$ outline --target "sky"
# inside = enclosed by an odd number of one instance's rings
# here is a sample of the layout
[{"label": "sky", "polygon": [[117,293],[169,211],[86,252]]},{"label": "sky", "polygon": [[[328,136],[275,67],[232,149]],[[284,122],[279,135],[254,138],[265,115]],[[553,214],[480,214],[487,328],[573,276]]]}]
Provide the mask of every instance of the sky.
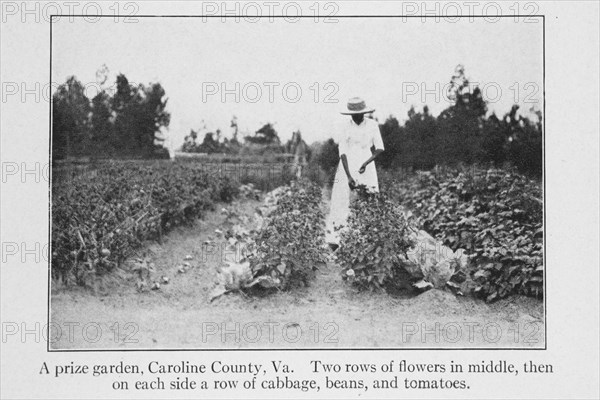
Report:
[{"label": "sky", "polygon": [[411,106],[421,109],[426,103],[435,116],[449,105],[443,93],[457,65],[464,65],[467,77],[483,89],[491,111],[503,115],[516,102],[524,112],[533,106],[542,110],[542,23],[525,23],[506,18],[494,23],[481,19],[462,18],[459,22],[390,18],[340,18],[337,23],[315,23],[310,17],[291,24],[283,19],[253,21],[191,18],[139,18],[137,23],[115,23],[110,17],[94,22],[76,18],[70,21],[66,18],[54,23],[52,81],[60,84],[73,74],[88,87],[88,96],[93,97],[99,88],[95,72],[105,64],[109,71],[108,86],[113,85],[116,74],[123,72],[132,83],[158,82],[165,88],[171,120],[166,143],[170,148],[179,148],[190,129],[221,130],[226,137],[231,135],[230,120],[235,114],[241,133],[251,134],[268,122],[273,123],[283,141],[289,139],[293,131],[299,129],[308,143],[333,137],[338,126],[349,117],[340,115],[349,97],[360,96],[375,110],[374,116],[382,122],[391,114],[404,121]]}]

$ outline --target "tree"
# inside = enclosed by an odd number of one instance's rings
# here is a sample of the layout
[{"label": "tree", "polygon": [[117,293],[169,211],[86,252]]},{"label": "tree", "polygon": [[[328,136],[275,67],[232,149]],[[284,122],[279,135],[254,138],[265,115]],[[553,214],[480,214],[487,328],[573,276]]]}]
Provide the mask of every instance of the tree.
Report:
[{"label": "tree", "polygon": [[404,159],[403,155],[406,143],[403,140],[403,128],[394,116],[390,115],[385,121],[384,123],[379,125],[382,138],[386,150],[377,159],[379,165],[385,168],[391,168],[397,161]]},{"label": "tree", "polygon": [[465,75],[463,65],[458,65],[450,83],[449,98],[455,100],[453,104],[442,112],[437,119],[439,131],[437,152],[439,156],[438,163],[450,165],[462,162],[469,164],[482,161],[481,148],[483,125],[487,111],[487,106],[479,88],[471,89],[469,81]]},{"label": "tree", "polygon": [[102,150],[106,154],[114,154],[117,149],[115,146],[113,123],[113,117],[114,117],[111,106],[111,99],[107,92],[103,90],[92,99],[92,110],[90,126],[93,147],[98,150]]},{"label": "tree", "polygon": [[214,153],[219,151],[219,142],[213,138],[214,134],[211,132],[207,132],[205,135],[203,142],[200,144],[199,148],[199,152],[206,153]]},{"label": "tree", "polygon": [[511,163],[515,165],[519,170],[528,172],[537,176],[541,176],[543,169],[543,156],[542,152],[543,144],[543,138],[542,115],[540,111],[534,112],[537,117],[537,121],[532,121],[522,116],[517,116],[518,107],[516,104],[504,118],[508,140],[507,149],[507,157]]},{"label": "tree", "polygon": [[115,139],[123,154],[134,155],[150,156],[157,146],[161,148],[161,143],[164,139],[156,136],[162,127],[168,127],[170,120],[170,115],[166,110],[167,99],[163,99],[165,95],[165,91],[159,83],[151,84],[148,88],[141,84],[134,88],[123,74],[118,74],[117,79],[117,90],[112,99],[112,109],[115,114],[114,128],[115,132]]},{"label": "tree", "polygon": [[332,138],[331,138],[324,142],[316,142],[310,145],[311,155],[311,164],[320,166],[323,170],[329,174],[333,174],[338,166],[339,160],[339,151],[338,146]]},{"label": "tree", "polygon": [[85,95],[83,86],[74,76],[70,76],[65,83],[59,86],[53,95],[52,104],[52,145],[53,157],[57,159],[84,152],[89,144],[90,139],[88,131],[91,106],[89,100]]},{"label": "tree", "polygon": [[246,142],[254,144],[266,145],[273,144],[280,144],[280,140],[278,134],[271,123],[266,123],[268,124],[263,125],[260,129],[256,131],[254,136],[246,136],[245,139]]},{"label": "tree", "polygon": [[191,152],[189,153],[199,152],[198,148],[197,150],[198,145],[196,141],[198,137],[198,133],[192,129],[191,129],[189,134],[184,138],[184,143],[182,147],[182,151],[185,152]]},{"label": "tree", "polygon": [[134,105],[135,109],[134,113],[135,117],[135,134],[136,148],[144,154],[150,155],[157,147],[161,147],[165,139],[157,135],[163,127],[168,127],[170,120],[170,113],[166,112],[166,107],[168,99],[165,98],[165,91],[159,83],[154,83],[147,87],[140,85],[137,90]]},{"label": "tree", "polygon": [[431,115],[427,106],[425,106],[422,113],[418,113],[412,107],[408,114],[408,119],[405,124],[404,129],[404,135],[409,151],[405,151],[403,155],[403,164],[419,169],[429,169],[435,166],[437,161],[438,143],[438,126],[436,118]]},{"label": "tree", "polygon": [[[163,149],[162,142],[166,139],[160,135],[162,129],[168,127],[170,120],[170,115],[166,110],[167,101],[164,90],[159,83],[133,86],[123,74],[118,74],[116,81],[117,90],[112,96],[103,88],[91,101],[86,97],[82,84],[71,76],[65,84],[61,85],[53,95],[53,148],[56,159],[68,155],[107,156],[130,156],[155,157],[158,149]],[[102,85],[106,81],[107,67],[96,74]]]},{"label": "tree", "polygon": [[238,144],[238,138],[237,140],[239,129],[237,118],[235,115],[232,118],[230,125],[231,128],[233,128],[233,132],[231,141],[230,142],[234,144]]},{"label": "tree", "polygon": [[518,115],[519,106],[515,105],[501,120],[494,113],[487,117],[487,105],[479,88],[472,88],[462,65],[458,65],[450,81],[448,96],[453,103],[439,114],[437,118],[431,115],[426,105],[420,113],[413,108],[409,109],[407,121],[402,125],[392,115],[379,127],[386,150],[378,160],[378,165],[385,168],[406,167],[420,169],[429,169],[436,165],[445,165],[483,163],[490,163],[499,167],[508,162],[514,165],[522,172],[541,176],[543,165],[542,145],[543,139],[542,117],[539,111],[534,113],[537,117],[537,121]]},{"label": "tree", "polygon": [[506,130],[503,123],[494,113],[487,118],[484,123],[481,145],[480,161],[487,161],[492,163],[497,166],[502,166],[507,160],[507,149],[508,139]]}]

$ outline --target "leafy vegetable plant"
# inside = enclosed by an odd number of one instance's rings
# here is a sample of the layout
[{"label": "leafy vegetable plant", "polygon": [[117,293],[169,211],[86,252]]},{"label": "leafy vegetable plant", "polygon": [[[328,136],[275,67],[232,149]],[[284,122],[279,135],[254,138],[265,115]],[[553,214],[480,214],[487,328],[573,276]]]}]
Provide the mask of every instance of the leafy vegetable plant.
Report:
[{"label": "leafy vegetable plant", "polygon": [[278,200],[276,208],[269,216],[256,238],[253,251],[250,260],[254,278],[266,276],[276,283],[276,287],[285,290],[299,284],[308,285],[313,278],[318,267],[326,262],[324,236],[324,218],[321,208],[321,191],[320,187],[306,180],[293,181],[290,186]]},{"label": "leafy vegetable plant", "polygon": [[400,287],[410,284],[408,275],[402,265],[402,260],[414,243],[409,237],[408,222],[399,206],[385,192],[377,193],[369,193],[363,188],[359,188],[357,199],[351,203],[351,211],[346,229],[342,229],[340,247],[336,254],[338,260],[343,267],[343,276],[362,289],[374,289],[386,287]]},{"label": "leafy vegetable plant", "polygon": [[147,163],[108,164],[101,167],[93,177],[84,176],[76,178],[67,184],[53,186],[52,209],[52,277],[68,282],[73,281],[80,285],[87,285],[94,275],[103,274],[110,271],[127,258],[146,239],[161,239],[163,233],[174,227],[191,221],[202,216],[205,211],[212,208],[217,201],[231,201],[237,194],[239,186],[226,177],[206,173],[201,164],[183,163]]},{"label": "leafy vegetable plant", "polygon": [[500,299],[514,293],[536,296],[543,296],[543,209],[541,185],[511,169],[488,169],[476,167],[450,169],[438,169],[406,176],[399,180],[387,179],[386,187],[394,193],[398,203],[415,213],[418,225],[454,250],[462,248],[470,255],[472,268],[470,274],[473,283],[473,292],[489,301]]}]

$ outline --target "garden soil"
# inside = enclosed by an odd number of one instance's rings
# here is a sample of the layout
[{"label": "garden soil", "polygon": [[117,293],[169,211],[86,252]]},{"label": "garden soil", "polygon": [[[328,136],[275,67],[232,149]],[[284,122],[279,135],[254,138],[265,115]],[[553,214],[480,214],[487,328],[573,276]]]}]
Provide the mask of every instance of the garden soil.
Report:
[{"label": "garden soil", "polygon": [[[458,296],[448,291],[433,289],[417,295],[411,293],[359,292],[342,280],[339,266],[330,261],[318,271],[316,278],[310,286],[264,296],[249,296],[236,292],[223,295],[211,302],[211,294],[221,261],[218,256],[207,258],[202,245],[209,239],[226,248],[226,239],[215,236],[215,228],[223,232],[232,227],[232,223],[219,207],[191,225],[177,228],[163,238],[163,244],[149,243],[138,252],[137,257],[146,257],[155,265],[150,277],[160,283],[165,276],[169,281],[153,291],[149,286],[140,291],[137,286],[138,276],[124,264],[123,268],[98,282],[94,289],[52,287],[50,321],[62,327],[72,323],[75,328],[71,334],[63,330],[60,335],[54,335],[51,345],[52,349],[117,349],[132,348],[141,349],[288,348],[395,348],[412,347],[435,348],[544,348],[544,302],[532,298],[515,296],[489,304],[471,297]],[[251,220],[261,202],[255,200],[238,200],[224,207]],[[188,262],[190,267],[180,272],[183,262]],[[192,260],[184,261],[189,254]]]}]

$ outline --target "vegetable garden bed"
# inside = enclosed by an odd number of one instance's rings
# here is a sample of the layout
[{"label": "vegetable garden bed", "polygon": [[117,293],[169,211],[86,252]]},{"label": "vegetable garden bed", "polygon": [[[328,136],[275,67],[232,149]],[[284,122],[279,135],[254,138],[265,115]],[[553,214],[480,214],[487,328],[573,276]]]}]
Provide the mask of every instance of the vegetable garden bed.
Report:
[{"label": "vegetable garden bed", "polygon": [[186,163],[106,163],[96,170],[93,180],[86,176],[76,177],[67,184],[54,185],[52,200],[52,277],[85,286],[93,276],[110,271],[127,258],[145,239],[161,239],[162,234],[174,227],[201,217],[205,211],[211,209],[217,201],[229,202],[237,195],[238,185],[229,178],[206,173],[200,164]]},{"label": "vegetable garden bed", "polygon": [[453,169],[438,169],[427,172],[419,172],[396,179],[388,174],[384,180],[386,189],[391,192],[401,205],[414,212],[417,226],[433,235],[453,250],[464,249],[471,259],[469,277],[472,281],[472,292],[490,302],[516,293],[537,297],[543,296],[543,195],[540,183],[526,177],[513,170],[491,169],[470,167]]},{"label": "vegetable garden bed", "polygon": [[326,250],[324,240],[324,217],[321,207],[321,187],[304,179],[292,183],[278,200],[275,209],[268,215],[268,219],[256,236],[253,251],[249,261],[251,266],[254,278],[265,277],[274,284],[270,285],[284,290],[302,282],[306,287],[314,277],[315,270],[326,262]]}]

